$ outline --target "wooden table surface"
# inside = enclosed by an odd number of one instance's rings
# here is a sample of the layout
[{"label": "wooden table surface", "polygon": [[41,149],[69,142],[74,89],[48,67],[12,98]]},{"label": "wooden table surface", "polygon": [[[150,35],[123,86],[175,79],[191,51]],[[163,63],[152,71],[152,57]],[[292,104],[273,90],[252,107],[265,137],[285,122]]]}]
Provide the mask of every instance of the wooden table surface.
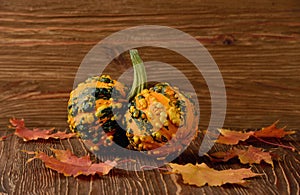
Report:
[{"label": "wooden table surface", "polygon": [[[67,128],[67,114],[66,110],[69,93],[72,89],[76,72],[83,58],[93,46],[112,33],[134,26],[147,24],[168,26],[186,32],[201,42],[208,50],[218,65],[226,86],[227,100],[227,110],[224,126],[239,129],[264,127],[279,119],[282,126],[287,125],[289,129],[300,130],[300,0],[258,1],[229,1],[213,0],[191,1],[133,1],[129,0],[115,1],[57,1],[41,1],[1,0],[0,8],[0,136],[9,134],[11,130],[7,129],[8,119],[12,116],[25,119],[29,127],[39,127],[43,128],[54,127],[63,130]],[[176,194],[300,194],[300,156],[298,152],[282,150],[282,161],[276,162],[274,169],[267,165],[254,165],[252,171],[264,174],[263,176],[252,179],[247,188],[234,185],[226,185],[222,187],[212,187],[206,186],[201,188],[185,185],[179,176],[162,174],[157,170],[135,172],[115,169],[108,176],[82,176],[75,178],[64,176],[48,169],[38,160],[26,164],[28,155],[19,151],[24,150],[45,151],[50,154],[49,148],[71,149],[76,155],[83,155],[88,153],[81,141],[77,139],[58,141],[34,141],[26,143],[14,136],[0,143],[0,194]],[[188,62],[181,56],[165,49],[153,48],[141,48],[141,55],[145,61],[153,60],[168,63],[182,70]],[[196,86],[201,113],[200,129],[207,128],[211,112],[209,91],[202,77],[190,76],[191,82]],[[174,161],[180,164],[202,162],[206,159],[197,156],[198,138],[186,151]],[[300,133],[286,138],[283,143],[300,149]],[[236,161],[213,166],[220,169],[241,167]],[[118,63],[127,63],[126,57],[114,60]],[[215,150],[222,150],[222,146],[215,146]]]}]

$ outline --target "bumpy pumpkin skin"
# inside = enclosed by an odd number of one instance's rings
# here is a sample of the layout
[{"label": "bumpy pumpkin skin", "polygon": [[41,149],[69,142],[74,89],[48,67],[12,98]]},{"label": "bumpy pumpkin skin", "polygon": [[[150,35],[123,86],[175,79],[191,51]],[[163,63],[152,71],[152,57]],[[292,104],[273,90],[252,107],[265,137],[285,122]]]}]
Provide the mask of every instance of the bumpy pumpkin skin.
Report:
[{"label": "bumpy pumpkin skin", "polygon": [[90,150],[98,150],[98,146],[106,143],[109,138],[122,147],[126,147],[129,143],[126,137],[126,133],[120,126],[118,121],[124,115],[124,107],[123,109],[124,102],[127,102],[126,98],[127,88],[121,83],[115,80],[112,80],[110,76],[104,75],[88,78],[85,82],[81,83],[71,92],[68,104],[68,121],[70,129],[75,132],[78,132],[79,136],[88,143],[87,145],[91,146]]},{"label": "bumpy pumpkin skin", "polygon": [[146,89],[136,96],[133,101],[130,102],[128,110],[126,114],[127,132],[126,134],[130,143],[129,148],[132,149],[142,151],[149,151],[150,155],[152,150],[161,147],[165,145],[172,144],[172,147],[165,147],[152,153],[163,157],[164,156],[175,152],[179,152],[192,140],[186,140],[187,137],[196,137],[196,129],[198,126],[198,116],[196,112],[193,103],[186,97],[176,89],[171,87],[168,83],[160,83],[149,89]]}]

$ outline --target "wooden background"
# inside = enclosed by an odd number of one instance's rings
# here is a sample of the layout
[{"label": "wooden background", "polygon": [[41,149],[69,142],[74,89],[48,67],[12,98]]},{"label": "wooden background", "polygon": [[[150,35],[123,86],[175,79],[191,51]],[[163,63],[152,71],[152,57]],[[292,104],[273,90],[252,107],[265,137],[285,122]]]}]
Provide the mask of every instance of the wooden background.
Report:
[{"label": "wooden background", "polygon": [[[75,74],[84,56],[99,41],[113,33],[126,28],[146,24],[163,25],[179,29],[195,37],[207,48],[218,65],[225,82],[227,94],[227,111],[224,127],[243,129],[264,127],[279,119],[281,125],[287,125],[289,129],[299,130],[300,124],[300,12],[300,1],[295,0],[263,1],[227,1],[217,0],[187,1],[139,1],[123,0],[118,2],[89,0],[85,1],[58,0],[34,1],[13,0],[9,1],[0,0],[0,137],[11,132],[7,129],[8,119],[13,116],[26,119],[29,127],[56,127],[62,130],[67,129],[66,110],[69,92],[72,90]],[[163,175],[156,170],[140,172],[133,172],[115,169],[107,176],[81,176],[77,178],[65,177],[44,167],[40,160],[25,164],[29,156],[19,150],[41,150],[50,154],[49,148],[69,148],[78,155],[85,155],[87,151],[79,140],[75,139],[60,141],[39,141],[25,143],[17,137],[11,137],[5,141],[0,142],[0,194],[117,194],[121,193],[130,194],[252,194],[299,194],[300,172],[300,157],[298,153],[285,150],[281,151],[282,161],[275,163],[275,170],[267,165],[253,166],[252,170],[265,175],[253,179],[247,188],[234,185],[226,185],[222,187],[198,187],[184,185],[180,177],[173,175]],[[144,47],[141,51],[144,61],[155,60],[171,64],[184,70],[186,60],[177,54],[164,50]],[[210,112],[210,97],[203,78],[190,76],[191,82],[196,85],[201,112],[200,129],[205,129],[208,124]],[[197,156],[198,138],[175,162],[183,164],[190,162],[203,162],[205,158]],[[283,143],[299,148],[299,132],[297,135],[289,136]],[[213,166],[221,169],[240,166],[236,161]],[[127,62],[126,57],[115,60]],[[214,150],[222,150],[222,146],[216,146]]]}]

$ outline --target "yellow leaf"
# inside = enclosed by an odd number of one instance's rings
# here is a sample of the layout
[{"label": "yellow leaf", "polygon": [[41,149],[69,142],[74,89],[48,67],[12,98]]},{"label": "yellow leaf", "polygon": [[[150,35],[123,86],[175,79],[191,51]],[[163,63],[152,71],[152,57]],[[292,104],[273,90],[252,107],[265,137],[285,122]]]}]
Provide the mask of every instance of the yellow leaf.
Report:
[{"label": "yellow leaf", "polygon": [[199,187],[203,186],[207,184],[210,186],[220,186],[227,183],[234,184],[239,184],[241,185],[247,183],[244,179],[261,175],[253,172],[249,169],[244,168],[240,169],[236,169],[222,170],[220,171],[210,168],[204,163],[194,165],[192,164],[180,165],[172,163],[167,164],[171,167],[173,172],[177,173],[182,175],[183,181],[184,183],[192,185],[195,185]]}]

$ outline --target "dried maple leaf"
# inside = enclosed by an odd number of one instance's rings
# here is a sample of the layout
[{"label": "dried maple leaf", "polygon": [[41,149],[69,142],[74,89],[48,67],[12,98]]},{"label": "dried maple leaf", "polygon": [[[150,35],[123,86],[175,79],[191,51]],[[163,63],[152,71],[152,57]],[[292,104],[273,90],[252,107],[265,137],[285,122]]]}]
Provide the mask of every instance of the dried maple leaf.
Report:
[{"label": "dried maple leaf", "polygon": [[212,161],[221,161],[225,162],[233,158],[238,157],[241,163],[246,164],[260,164],[262,160],[269,164],[273,167],[273,163],[271,154],[268,152],[264,152],[263,149],[254,147],[250,145],[247,149],[239,149],[235,147],[232,149],[228,151],[224,152],[216,152],[209,155],[210,156]]},{"label": "dried maple leaf", "polygon": [[46,129],[42,130],[37,128],[35,128],[32,130],[29,129],[25,127],[25,124],[23,119],[20,120],[16,119],[12,118],[14,119],[10,119],[11,126],[12,125],[15,129],[15,130],[14,134],[21,138],[25,141],[35,140],[40,139],[47,139],[51,138],[56,139],[67,139],[73,137],[74,137],[78,134],[74,133],[59,132],[53,133],[54,129]]},{"label": "dried maple leaf", "polygon": [[180,165],[172,163],[167,164],[171,167],[174,172],[182,175],[183,181],[184,183],[192,185],[195,185],[199,187],[203,186],[207,184],[210,186],[220,186],[227,183],[234,184],[238,184],[242,185],[246,183],[244,179],[261,175],[253,172],[249,169],[244,168],[240,169],[238,169],[232,170],[234,169],[224,170],[219,171],[208,167],[205,163],[193,165],[193,164]]},{"label": "dried maple leaf", "polygon": [[43,161],[47,167],[60,173],[62,173],[66,176],[72,176],[76,177],[80,175],[93,175],[97,174],[100,175],[104,175],[108,174],[111,169],[115,166],[116,166],[116,162],[114,161],[107,161],[103,163],[97,163],[93,164],[88,155],[82,157],[78,157],[73,154],[70,150],[60,150],[52,149],[55,155],[55,157],[51,156],[49,156],[43,152],[36,152],[24,151],[30,154],[35,154],[35,156],[27,161],[28,162],[29,162],[35,159],[39,159]]},{"label": "dried maple leaf", "polygon": [[235,131],[224,129],[219,129],[219,130],[221,134],[217,140],[216,139],[216,143],[218,143],[230,145],[234,145],[238,144],[239,141],[243,141],[247,140],[250,136],[254,134],[254,132],[245,132]]},{"label": "dried maple leaf", "polygon": [[[294,131],[285,131],[284,128],[277,128],[276,126],[277,122],[273,123],[273,124],[258,131],[254,131],[244,132],[231,130],[223,129],[219,129],[219,130],[221,134],[217,140],[216,139],[216,143],[231,145],[236,145],[240,141],[246,141],[250,137],[252,136],[258,138],[267,138],[265,137],[272,138],[281,138],[285,136],[286,135],[293,134],[296,132]],[[261,139],[258,140],[262,141]]]},{"label": "dried maple leaf", "polygon": [[253,136],[262,138],[264,137],[281,138],[285,136],[286,135],[293,134],[296,132],[294,131],[285,131],[285,127],[281,128],[277,128],[276,125],[278,122],[277,120],[276,122],[269,126],[261,129],[262,130],[256,131],[255,131]]}]

